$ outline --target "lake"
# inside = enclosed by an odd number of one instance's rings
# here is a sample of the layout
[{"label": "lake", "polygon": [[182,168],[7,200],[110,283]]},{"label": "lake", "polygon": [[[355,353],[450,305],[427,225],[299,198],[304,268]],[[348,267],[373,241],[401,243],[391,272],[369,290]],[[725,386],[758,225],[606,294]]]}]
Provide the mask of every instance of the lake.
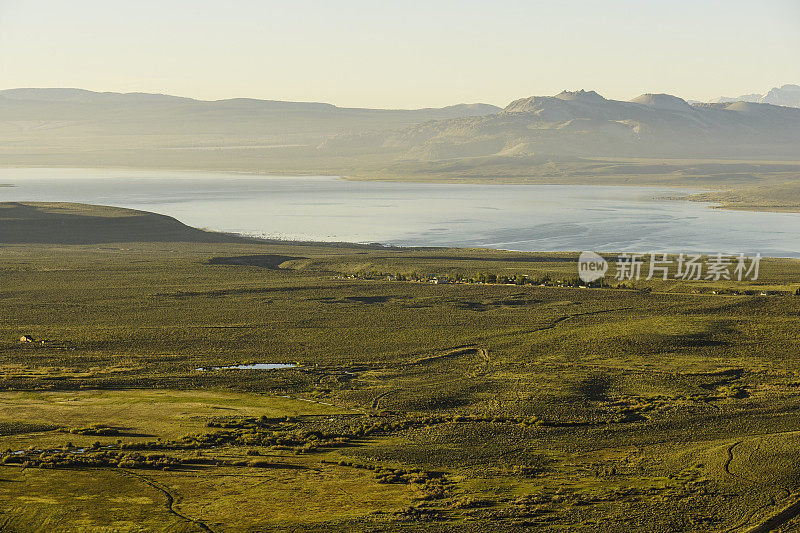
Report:
[{"label": "lake", "polygon": [[408,246],[486,247],[525,251],[634,251],[759,253],[771,256],[800,257],[800,214],[729,211],[709,208],[709,204],[665,199],[697,191],[684,189],[616,186],[435,184],[352,181],[323,176],[299,177],[262,176],[232,173],[122,170],[11,168],[0,170],[0,182],[14,187],[0,187],[0,201],[69,201],[125,207],[166,214],[194,227],[273,238],[328,241],[369,242]]}]

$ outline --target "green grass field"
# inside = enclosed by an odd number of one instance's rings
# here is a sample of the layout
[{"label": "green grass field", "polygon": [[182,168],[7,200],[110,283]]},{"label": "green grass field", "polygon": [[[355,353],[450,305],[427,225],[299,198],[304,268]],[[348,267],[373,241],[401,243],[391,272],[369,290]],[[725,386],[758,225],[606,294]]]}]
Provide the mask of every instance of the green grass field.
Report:
[{"label": "green grass field", "polygon": [[[59,233],[50,242],[22,243],[7,238],[0,247],[0,524],[6,531],[531,531],[749,531],[800,499],[800,339],[798,335],[800,260],[765,260],[757,282],[641,282],[632,289],[561,287],[557,282],[576,276],[576,255],[450,249],[409,249],[304,243],[246,242],[232,238],[183,235],[201,242],[127,242],[94,211],[80,208],[102,228],[90,244],[72,244]],[[438,276],[473,276],[478,272],[552,279],[551,286],[397,281],[398,274],[423,280]],[[298,367],[281,370],[199,370],[203,368],[254,363],[296,363]],[[796,520],[780,520],[780,531],[798,530]]]}]

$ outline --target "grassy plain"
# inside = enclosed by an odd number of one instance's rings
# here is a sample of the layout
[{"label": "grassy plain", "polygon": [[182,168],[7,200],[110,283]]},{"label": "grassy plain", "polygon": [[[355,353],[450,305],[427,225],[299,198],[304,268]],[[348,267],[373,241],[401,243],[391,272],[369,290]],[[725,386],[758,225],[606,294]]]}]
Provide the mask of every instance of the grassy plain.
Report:
[{"label": "grassy plain", "polygon": [[[339,530],[464,531],[747,531],[800,499],[800,340],[798,336],[800,261],[765,259],[758,282],[644,282],[631,289],[498,284],[438,284],[387,279],[389,274],[422,277],[486,274],[564,280],[575,275],[575,255],[270,242],[123,242],[121,234],[105,231],[91,244],[9,242],[0,245],[0,523],[8,531],[335,531]],[[246,363],[298,363],[289,370],[197,370]]]}]

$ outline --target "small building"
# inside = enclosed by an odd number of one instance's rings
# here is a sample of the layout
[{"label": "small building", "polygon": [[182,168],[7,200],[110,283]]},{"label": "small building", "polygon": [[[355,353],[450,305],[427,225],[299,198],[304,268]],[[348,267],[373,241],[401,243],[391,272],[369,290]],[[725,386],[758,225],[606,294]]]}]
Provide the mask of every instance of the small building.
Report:
[{"label": "small building", "polygon": [[28,335],[23,335],[19,339],[21,343],[27,343],[34,342],[34,338],[32,336]]}]

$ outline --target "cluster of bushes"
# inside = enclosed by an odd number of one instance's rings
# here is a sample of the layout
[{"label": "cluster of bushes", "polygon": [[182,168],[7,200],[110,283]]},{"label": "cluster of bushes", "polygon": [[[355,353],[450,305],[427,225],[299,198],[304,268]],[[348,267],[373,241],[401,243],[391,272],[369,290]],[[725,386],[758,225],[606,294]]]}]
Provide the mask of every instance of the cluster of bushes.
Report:
[{"label": "cluster of bushes", "polygon": [[400,468],[382,467],[384,466],[355,463],[345,460],[341,460],[334,462],[322,460],[323,463],[334,464],[373,471],[379,483],[400,484],[425,484],[432,479],[440,477],[438,475],[424,471],[418,468],[412,468],[408,469]]},{"label": "cluster of bushes", "polygon": [[62,449],[46,450],[29,450],[24,453],[15,453],[10,450],[6,451],[0,459],[1,464],[18,464],[24,467],[43,468],[93,467],[168,470],[178,468],[183,465],[202,465],[252,467],[261,468],[274,466],[271,462],[263,459],[247,460],[233,460],[202,456],[199,452],[185,457],[176,457],[163,454],[145,454],[127,451],[117,451],[109,449],[101,449],[100,443],[95,443],[90,448],[75,450],[68,446]]},{"label": "cluster of bushes", "polygon": [[517,477],[528,478],[535,478],[540,476],[546,472],[546,469],[544,465],[539,465],[535,466],[529,465],[514,465],[511,469],[511,474]]},{"label": "cluster of bushes", "polygon": [[451,508],[456,509],[471,509],[489,507],[493,506],[494,502],[491,500],[472,497],[463,497],[456,500],[451,504]]},{"label": "cluster of bushes", "polygon": [[[457,501],[453,508],[468,509],[472,511],[467,514],[485,519],[507,519],[536,518],[540,520],[546,520],[548,507],[554,504],[561,506],[565,504],[576,505],[584,505],[601,501],[595,494],[581,493],[560,489],[554,493],[547,494],[543,493],[521,496],[512,500],[506,500],[508,506],[487,508],[491,502],[486,500],[477,500],[478,505],[457,506]],[[466,502],[471,501],[467,498]]]},{"label": "cluster of bushes", "polygon": [[634,396],[626,396],[608,403],[608,405],[634,409],[640,412],[647,412],[669,406],[673,403],[673,399],[667,396],[655,396],[646,398]]},{"label": "cluster of bushes", "polygon": [[418,427],[428,427],[443,423],[455,421],[455,416],[428,416],[424,417],[372,422],[368,419],[338,432],[325,432],[318,430],[287,429],[283,420],[269,419],[264,417],[210,422],[206,425],[222,430],[196,436],[186,436],[176,443],[179,447],[195,447],[200,448],[227,444],[245,446],[266,446],[283,449],[295,449],[301,451],[312,451],[322,447],[331,447],[340,446],[356,439],[376,435],[381,435]]},{"label": "cluster of bushes", "polygon": [[510,423],[528,426],[541,426],[554,425],[534,416],[527,417],[519,416],[509,416],[497,415],[491,416],[469,415],[457,415],[453,417],[453,422],[479,422],[502,423]]},{"label": "cluster of bushes", "polygon": [[71,428],[65,431],[71,434],[76,434],[94,436],[116,436],[121,435],[121,430],[101,424],[93,424],[89,426],[81,428]]},{"label": "cluster of bushes", "polygon": [[546,421],[534,416],[479,415],[475,414],[463,415],[438,415],[416,418],[410,418],[392,421],[386,421],[369,424],[363,424],[352,429],[354,436],[368,436],[376,434],[386,434],[402,430],[423,427],[429,427],[444,423],[462,423],[479,422],[516,424],[528,427],[558,427],[584,425],[584,423],[571,421],[561,422]]},{"label": "cluster of bushes", "polygon": [[738,399],[747,398],[749,395],[746,386],[738,384],[731,384],[727,385],[724,385],[717,388],[717,397],[721,399],[724,398],[734,398]]},{"label": "cluster of bushes", "polygon": [[750,396],[746,385],[736,384],[728,384],[720,386],[714,391],[693,394],[685,396],[681,395],[675,397],[675,400],[693,401],[707,403],[730,398],[739,399],[746,398]]},{"label": "cluster of bushes", "polygon": [[423,417],[381,421],[370,423],[365,421],[348,429],[347,437],[355,438],[389,434],[409,429],[431,427],[446,423],[469,423],[473,422],[506,423],[522,425],[528,427],[550,426],[557,427],[583,425],[583,422],[549,422],[534,416],[479,415],[475,414],[463,415],[434,415]]},{"label": "cluster of bushes", "polygon": [[429,427],[453,421],[453,418],[448,416],[426,416],[428,417],[410,418],[372,422],[365,421],[349,428],[350,434],[355,438],[388,434],[409,429],[424,427]]},{"label": "cluster of bushes", "polygon": [[394,512],[394,517],[399,520],[410,521],[432,521],[437,519],[441,516],[439,512],[435,510],[413,506],[409,506]]},{"label": "cluster of bushes", "polygon": [[495,415],[491,416],[471,415],[456,415],[452,417],[453,422],[476,422],[505,423],[521,425],[527,427],[562,427],[583,426],[588,424],[584,421],[549,421],[541,419],[536,416],[513,416]]},{"label": "cluster of bushes", "polygon": [[315,430],[295,430],[289,431],[273,430],[257,427],[251,428],[231,428],[219,431],[193,436],[186,436],[178,441],[174,441],[165,445],[186,449],[215,447],[223,445],[244,446],[263,446],[278,449],[294,450],[300,452],[308,452],[324,447],[340,446],[349,440],[349,435],[330,434]]},{"label": "cluster of bushes", "polygon": [[427,472],[417,468],[395,468],[357,463],[345,460],[340,460],[335,462],[322,460],[323,463],[334,464],[373,471],[379,483],[404,484],[413,484],[419,487],[421,493],[416,499],[422,501],[440,500],[448,497],[448,482],[441,473]]},{"label": "cluster of bushes", "polygon": [[477,422],[518,424],[527,427],[560,427],[585,425],[585,422],[570,421],[558,422],[546,421],[534,416],[479,415],[475,414],[463,415],[435,415],[423,417],[381,421],[370,423],[365,421],[350,428],[345,436],[355,438],[389,434],[399,431],[416,428],[429,427],[445,423],[466,423]]},{"label": "cluster of bushes", "polygon": [[422,484],[428,481],[429,477],[427,473],[417,469],[408,470],[399,468],[382,467],[375,470],[375,474],[378,482],[390,484]]},{"label": "cluster of bushes", "polygon": [[547,500],[547,498],[534,495],[525,495],[517,498],[510,502],[510,506],[498,509],[492,509],[482,516],[485,518],[504,519],[532,518],[541,516],[544,512],[543,505]]},{"label": "cluster of bushes", "polygon": [[664,396],[658,396],[647,398],[636,397],[632,396],[628,396],[605,403],[615,413],[610,422],[617,423],[625,423],[641,421],[647,418],[643,414],[663,409],[674,404],[674,399]]},{"label": "cluster of bushes", "polygon": [[23,454],[5,453],[0,461],[4,464],[19,464],[25,467],[49,468],[88,467],[111,467],[139,469],[168,469],[178,467],[188,460],[168,456],[161,454],[146,454],[130,453],[106,450],[92,453],[78,453],[66,451],[43,451],[33,454]]}]

